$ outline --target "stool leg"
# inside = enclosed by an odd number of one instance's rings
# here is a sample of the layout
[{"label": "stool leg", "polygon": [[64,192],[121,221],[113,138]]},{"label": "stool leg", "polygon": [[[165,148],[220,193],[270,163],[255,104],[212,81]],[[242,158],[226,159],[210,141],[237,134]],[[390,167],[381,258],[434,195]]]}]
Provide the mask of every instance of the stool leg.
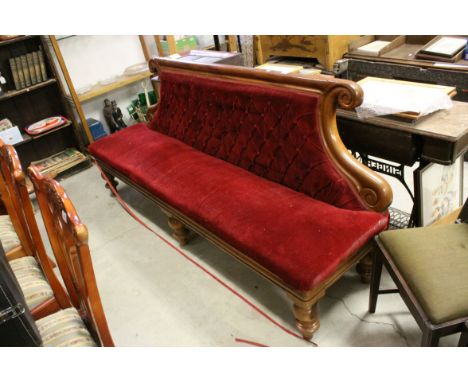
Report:
[{"label": "stool leg", "polygon": [[462,332],[459,341],[458,346],[461,347],[468,347],[468,323],[465,323],[465,328]]},{"label": "stool leg", "polygon": [[439,335],[434,331],[429,329],[430,328],[427,328],[423,330],[423,335],[421,343],[422,348],[423,347],[434,347],[438,346],[439,339]]},{"label": "stool leg", "polygon": [[369,299],[369,307],[368,309],[369,313],[375,313],[378,296],[379,289],[380,285],[382,270],[383,263],[382,262],[382,255],[380,251],[376,249],[373,255],[373,262],[371,279]]}]

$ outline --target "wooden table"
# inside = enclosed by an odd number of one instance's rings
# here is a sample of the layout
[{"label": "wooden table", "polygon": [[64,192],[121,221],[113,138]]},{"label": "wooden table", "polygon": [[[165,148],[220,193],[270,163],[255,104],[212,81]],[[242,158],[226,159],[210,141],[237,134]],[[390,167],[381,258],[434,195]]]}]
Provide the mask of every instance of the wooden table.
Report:
[{"label": "wooden table", "polygon": [[[457,158],[465,152],[468,146],[468,103],[454,101],[451,109],[436,112],[415,122],[387,117],[377,117],[364,120],[359,119],[354,111],[337,110],[337,121],[340,134],[345,145],[351,150],[361,157],[365,164],[376,171],[397,178],[406,188],[414,200],[414,206],[409,224],[419,226],[420,222],[418,206],[421,198],[421,185],[418,180],[420,172],[428,165],[432,163],[447,165],[454,163]],[[404,180],[405,166],[411,166],[420,161],[420,166],[414,173],[415,180],[414,195]],[[385,163],[368,157],[369,155],[397,163],[397,165]]]}]

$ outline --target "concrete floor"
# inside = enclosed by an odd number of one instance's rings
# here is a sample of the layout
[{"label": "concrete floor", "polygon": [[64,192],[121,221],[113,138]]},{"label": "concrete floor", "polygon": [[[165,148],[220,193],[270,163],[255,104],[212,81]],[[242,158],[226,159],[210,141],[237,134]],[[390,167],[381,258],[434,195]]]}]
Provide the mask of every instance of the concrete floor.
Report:
[{"label": "concrete floor", "polygon": [[[235,340],[240,339],[272,346],[315,346],[283,331],[191,263],[128,215],[105,187],[95,166],[61,181],[74,204],[83,222],[88,226],[93,263],[102,301],[116,346],[249,346]],[[361,284],[355,271],[351,270],[327,291],[327,295],[319,303],[321,327],[312,340],[319,346],[419,346],[421,332],[399,295],[380,295],[376,314],[367,314],[368,285]],[[186,253],[247,298],[288,329],[296,331],[289,301],[282,291],[202,238],[194,235],[190,244],[182,248]],[[165,217],[157,207],[137,192],[121,183],[119,189],[121,196],[147,224],[173,243]],[[397,182],[390,180],[395,193],[395,207],[408,210],[409,200]],[[441,345],[454,346],[458,340],[458,335],[443,338]],[[393,287],[388,275],[384,274],[382,286]]]}]

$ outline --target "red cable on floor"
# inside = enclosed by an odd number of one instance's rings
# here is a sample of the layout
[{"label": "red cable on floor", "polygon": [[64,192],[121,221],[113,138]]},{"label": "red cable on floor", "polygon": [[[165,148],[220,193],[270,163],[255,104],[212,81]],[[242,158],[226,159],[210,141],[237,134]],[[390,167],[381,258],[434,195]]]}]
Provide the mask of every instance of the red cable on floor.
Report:
[{"label": "red cable on floor", "polygon": [[[274,319],[245,297],[231,287],[218,277],[193,259],[180,249],[150,227],[137,216],[120,196],[115,188],[97,162],[93,161],[101,173],[101,175],[108,185],[112,192],[116,197],[121,205],[127,213],[139,223],[154,234],[161,240],[197,267],[207,274],[243,301],[268,320],[288,334],[302,340],[312,344],[318,346],[315,342],[305,340],[304,338],[285,327]],[[250,341],[236,338],[236,342],[242,342],[255,345],[256,346],[266,346]]]},{"label": "red cable on floor", "polygon": [[237,342],[244,343],[254,346],[259,347],[268,347],[270,346],[259,343],[247,340],[244,340],[239,338],[235,338],[236,343]]}]

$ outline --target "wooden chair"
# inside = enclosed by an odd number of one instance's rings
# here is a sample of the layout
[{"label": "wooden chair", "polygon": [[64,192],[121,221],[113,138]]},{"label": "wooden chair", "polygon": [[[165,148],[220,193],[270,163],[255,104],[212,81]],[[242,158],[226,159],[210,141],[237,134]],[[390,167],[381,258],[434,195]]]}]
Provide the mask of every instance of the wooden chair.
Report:
[{"label": "wooden chair", "polygon": [[[467,342],[466,325],[468,318],[468,218],[468,199],[456,224],[441,225],[382,232],[376,239],[378,249],[375,253],[371,281],[369,305],[369,312],[374,314],[376,307],[378,294],[399,292],[423,332],[421,346],[437,346],[440,337],[462,331],[460,345]],[[380,281],[383,263],[387,269],[398,289],[394,290],[379,290]]]},{"label": "wooden chair", "polygon": [[[95,277],[88,245],[88,232],[86,227],[81,221],[73,205],[61,185],[55,180],[42,176],[36,167],[32,166],[27,169],[35,190],[40,209],[56,261],[74,307],[56,313],[37,322],[45,346],[57,346],[63,343],[89,345],[114,346],[100,298]],[[72,329],[76,329],[70,338],[57,338],[54,333],[62,331],[64,325],[68,325]]]},{"label": "wooden chair", "polygon": [[0,154],[1,192],[11,218],[12,225],[20,238],[23,255],[19,257],[13,256],[8,259],[23,292],[27,304],[34,318],[38,319],[57,311],[71,306],[68,296],[53,270],[53,265],[47,255],[37,224],[25,180],[25,175],[14,147],[9,145],[0,145]]}]

